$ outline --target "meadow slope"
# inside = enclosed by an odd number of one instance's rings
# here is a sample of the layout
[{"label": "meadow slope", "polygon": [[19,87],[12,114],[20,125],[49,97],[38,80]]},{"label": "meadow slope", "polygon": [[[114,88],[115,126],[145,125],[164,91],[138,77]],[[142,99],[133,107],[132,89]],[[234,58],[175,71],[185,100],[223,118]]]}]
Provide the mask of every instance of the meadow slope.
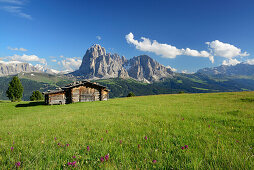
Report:
[{"label": "meadow slope", "polygon": [[150,96],[114,99],[108,101],[79,103],[66,105],[47,106],[36,103],[22,102],[18,103],[0,102],[0,167],[4,169],[12,169],[18,166],[23,169],[63,169],[73,167],[80,169],[104,168],[113,169],[162,168],[185,169],[251,169],[254,165],[253,147],[254,143],[254,92],[231,92],[229,93],[183,94]]}]

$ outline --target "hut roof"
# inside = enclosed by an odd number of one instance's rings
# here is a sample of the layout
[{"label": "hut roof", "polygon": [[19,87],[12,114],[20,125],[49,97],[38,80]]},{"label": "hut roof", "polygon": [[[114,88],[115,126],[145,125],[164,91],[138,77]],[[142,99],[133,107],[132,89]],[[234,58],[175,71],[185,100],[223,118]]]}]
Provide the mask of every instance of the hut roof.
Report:
[{"label": "hut roof", "polygon": [[60,88],[61,89],[55,90],[48,90],[47,92],[43,92],[44,95],[50,94],[54,94],[63,92],[67,89],[73,88],[83,85],[89,85],[95,88],[104,89],[106,91],[111,91],[105,87],[107,86],[103,86],[95,82],[85,81],[77,81],[72,83],[71,83],[65,86]]},{"label": "hut roof", "polygon": [[93,87],[103,89],[107,91],[108,91],[110,90],[105,87],[107,86],[103,86],[95,82],[85,81],[77,81],[72,83],[71,83],[63,87],[60,88],[63,89],[68,89],[76,87],[83,85],[89,85]]},{"label": "hut roof", "polygon": [[64,92],[64,90],[60,89],[58,90],[48,90],[47,92],[43,92],[44,95],[50,94],[54,94]]}]

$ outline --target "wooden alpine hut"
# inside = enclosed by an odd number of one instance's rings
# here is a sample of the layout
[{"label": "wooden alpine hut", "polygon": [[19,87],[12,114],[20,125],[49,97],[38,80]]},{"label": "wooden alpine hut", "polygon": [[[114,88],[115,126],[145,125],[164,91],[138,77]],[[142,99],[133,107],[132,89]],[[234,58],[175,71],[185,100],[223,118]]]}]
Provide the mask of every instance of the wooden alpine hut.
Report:
[{"label": "wooden alpine hut", "polygon": [[99,101],[108,100],[109,98],[109,91],[106,87],[93,82],[87,81],[78,81],[67,85],[63,87],[58,90],[51,90],[53,91],[44,92],[45,98],[45,103],[49,105],[56,104],[66,104],[80,102],[95,101]]}]

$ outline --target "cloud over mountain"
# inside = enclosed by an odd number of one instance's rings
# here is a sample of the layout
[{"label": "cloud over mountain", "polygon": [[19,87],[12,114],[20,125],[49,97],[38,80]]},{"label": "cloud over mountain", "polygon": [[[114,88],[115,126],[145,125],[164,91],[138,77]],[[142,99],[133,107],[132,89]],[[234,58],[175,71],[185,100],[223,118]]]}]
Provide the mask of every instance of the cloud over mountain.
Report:
[{"label": "cloud over mountain", "polygon": [[10,61],[14,61],[29,62],[40,62],[38,63],[46,64],[46,59],[42,58],[37,57],[39,56],[33,55],[25,55],[27,54],[19,55],[15,54],[12,56],[8,56],[1,59],[5,59]]},{"label": "cloud over mountain", "polygon": [[223,65],[236,65],[240,63],[242,63],[236,59],[229,59],[227,60],[223,60],[222,66]]},{"label": "cloud over mountain", "polygon": [[214,58],[213,57],[209,52],[205,51],[201,51],[193,50],[189,48],[183,49],[178,49],[177,47],[167,44],[158,43],[156,40],[151,41],[150,39],[144,37],[140,37],[142,41],[135,40],[134,37],[133,33],[130,32],[130,33],[125,36],[126,39],[129,44],[131,44],[135,45],[136,49],[143,51],[152,52],[165,58],[176,58],[176,56],[183,55],[197,57],[204,57],[209,59],[212,63],[214,62]]},{"label": "cloud over mountain", "polygon": [[248,56],[250,55],[246,52],[244,52],[242,53],[240,48],[238,48],[233,45],[226,43],[221,42],[218,40],[217,40],[210,42],[206,42],[206,43],[210,49],[213,54],[213,55],[222,57],[230,59],[235,57],[238,56]]},{"label": "cloud over mountain", "polygon": [[243,57],[248,56],[250,55],[246,52],[242,52],[242,50],[241,49],[236,47],[233,45],[226,43],[224,43],[218,40],[217,40],[210,42],[206,42],[209,48],[211,53],[215,56],[217,56],[222,57],[227,59],[225,61],[224,59],[222,65],[235,65],[241,63],[234,57]]},{"label": "cloud over mountain", "polygon": [[[80,66],[82,62],[82,60],[77,58],[64,58],[64,59],[58,62],[58,66],[59,65],[63,66],[66,70],[72,71],[77,70]],[[62,57],[63,59],[63,56]]]}]

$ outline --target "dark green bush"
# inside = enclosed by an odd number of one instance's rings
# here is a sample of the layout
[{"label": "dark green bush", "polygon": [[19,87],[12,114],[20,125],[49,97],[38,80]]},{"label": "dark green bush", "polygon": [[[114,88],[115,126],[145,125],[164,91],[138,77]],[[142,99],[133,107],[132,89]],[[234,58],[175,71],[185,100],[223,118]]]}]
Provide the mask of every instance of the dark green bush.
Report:
[{"label": "dark green bush", "polygon": [[32,95],[30,97],[30,101],[36,101],[43,100],[44,99],[43,95],[40,91],[36,90],[37,91],[33,91]]}]

